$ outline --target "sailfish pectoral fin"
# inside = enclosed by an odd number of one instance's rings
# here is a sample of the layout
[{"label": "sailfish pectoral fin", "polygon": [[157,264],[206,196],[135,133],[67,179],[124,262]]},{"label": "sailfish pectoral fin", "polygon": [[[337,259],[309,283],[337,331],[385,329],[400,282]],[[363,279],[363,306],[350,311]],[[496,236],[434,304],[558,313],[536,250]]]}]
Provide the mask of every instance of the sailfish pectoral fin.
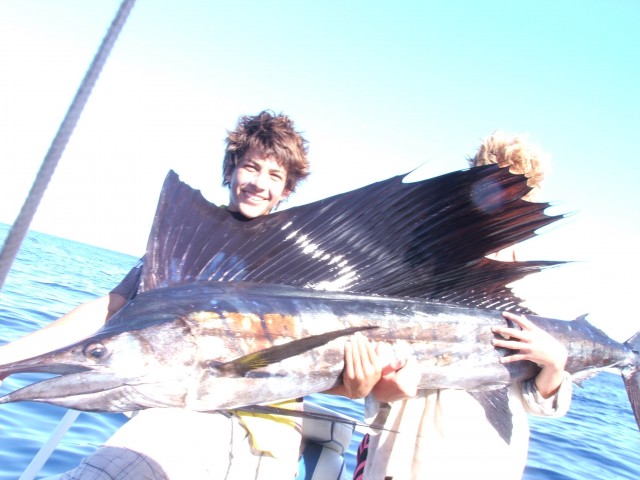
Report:
[{"label": "sailfish pectoral fin", "polygon": [[291,341],[285,344],[275,346],[256,352],[245,355],[228,362],[218,363],[212,362],[211,367],[228,376],[244,376],[249,372],[300,354],[323,345],[337,338],[350,335],[359,331],[369,330],[379,328],[376,326],[358,326],[325,333]]},{"label": "sailfish pectoral fin", "polygon": [[493,390],[469,392],[472,397],[481,404],[484,409],[487,420],[496,430],[502,439],[508,444],[510,444],[513,430],[513,422],[512,413],[509,407],[508,387]]}]

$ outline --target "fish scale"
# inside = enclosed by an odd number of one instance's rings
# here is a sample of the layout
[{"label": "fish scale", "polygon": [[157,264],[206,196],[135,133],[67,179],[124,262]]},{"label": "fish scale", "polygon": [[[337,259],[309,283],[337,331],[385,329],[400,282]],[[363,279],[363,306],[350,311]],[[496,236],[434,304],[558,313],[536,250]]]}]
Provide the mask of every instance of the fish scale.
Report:
[{"label": "fish scale", "polygon": [[[26,361],[0,367],[0,374],[28,371],[67,372],[75,368],[77,380],[89,386],[95,377],[126,378],[128,403],[124,405],[120,389],[106,390],[91,402],[83,397],[79,400],[69,393],[63,376],[43,381],[46,387],[29,386],[1,398],[0,402],[27,400],[45,401],[73,408],[103,411],[126,411],[161,405],[208,411],[298,397],[325,390],[339,383],[343,366],[344,342],[353,329],[376,327],[362,332],[373,340],[406,341],[421,364],[422,376],[420,387],[428,389],[455,388],[473,391],[491,389],[533,377],[538,367],[529,362],[501,364],[497,358],[510,352],[491,347],[492,327],[506,323],[500,312],[462,307],[413,299],[314,291],[279,285],[215,282],[199,282],[154,290],[143,294],[121,310],[103,330],[76,345]],[[530,316],[530,320],[550,332],[566,346],[569,352],[568,371],[575,375],[609,367],[625,368],[638,366],[638,354],[628,345],[615,342],[583,319],[569,321]],[[224,340],[220,356],[205,348],[207,336]],[[99,345],[105,350],[103,362],[88,355],[92,345]],[[153,383],[175,384],[166,399]],[[138,338],[138,343],[153,345],[153,350],[131,348],[131,336]],[[174,352],[191,352],[188,360],[177,366]],[[131,317],[136,317],[137,330],[120,331],[119,324],[129,325]],[[211,297],[225,310],[203,312],[203,307],[211,305]],[[134,379],[130,365],[147,364]],[[180,390],[198,393],[176,400],[175,392]],[[146,328],[140,312],[150,318]],[[269,329],[265,330],[264,316],[269,316]],[[161,314],[166,319],[162,324],[156,320]],[[282,309],[280,314],[273,314],[274,308]],[[116,352],[120,357],[118,362],[113,362]],[[184,335],[185,324],[191,335]],[[149,395],[150,386],[157,392]]]}]

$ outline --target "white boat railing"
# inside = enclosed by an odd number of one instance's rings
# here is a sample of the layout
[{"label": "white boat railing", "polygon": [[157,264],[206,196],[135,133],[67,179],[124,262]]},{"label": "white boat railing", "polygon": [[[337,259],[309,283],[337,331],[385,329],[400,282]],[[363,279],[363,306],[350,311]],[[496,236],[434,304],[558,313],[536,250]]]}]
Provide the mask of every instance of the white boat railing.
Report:
[{"label": "white boat railing", "polygon": [[55,428],[48,439],[33,458],[25,470],[19,478],[19,480],[33,480],[43,467],[46,462],[55,450],[59,442],[76,420],[81,412],[69,409]]}]

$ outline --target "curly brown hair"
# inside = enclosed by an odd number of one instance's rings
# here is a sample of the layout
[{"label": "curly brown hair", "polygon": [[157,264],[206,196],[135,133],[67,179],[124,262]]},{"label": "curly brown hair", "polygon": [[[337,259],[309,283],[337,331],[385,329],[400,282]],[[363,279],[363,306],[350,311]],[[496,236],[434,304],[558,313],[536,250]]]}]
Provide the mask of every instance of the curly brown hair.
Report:
[{"label": "curly brown hair", "polygon": [[239,159],[248,151],[252,149],[260,149],[267,155],[276,158],[279,165],[285,169],[287,173],[285,189],[292,193],[300,181],[306,178],[309,174],[309,163],[307,157],[307,142],[300,133],[295,130],[293,121],[288,117],[282,114],[276,114],[268,109],[254,116],[240,116],[236,129],[227,133],[225,154],[223,162],[223,186],[230,186],[229,179],[236,167]]},{"label": "curly brown hair", "polygon": [[549,169],[549,156],[530,143],[527,134],[508,134],[503,131],[499,130],[492,133],[484,139],[475,156],[468,158],[470,167],[493,164],[497,164],[501,167],[508,167],[510,172],[517,174],[524,174],[527,178],[527,185],[532,189],[523,199],[532,201],[540,191],[542,181]]}]

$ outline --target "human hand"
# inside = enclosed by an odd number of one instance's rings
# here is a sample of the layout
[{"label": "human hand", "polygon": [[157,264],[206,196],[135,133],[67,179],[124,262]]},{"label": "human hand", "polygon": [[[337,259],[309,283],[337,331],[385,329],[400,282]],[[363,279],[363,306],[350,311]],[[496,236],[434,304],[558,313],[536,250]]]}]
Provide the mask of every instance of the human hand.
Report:
[{"label": "human hand", "polygon": [[521,316],[505,311],[502,315],[508,320],[514,321],[519,328],[514,328],[503,326],[492,327],[492,331],[504,337],[503,339],[497,338],[492,341],[493,346],[519,351],[511,355],[501,357],[500,362],[504,364],[524,360],[532,361],[541,367],[541,371],[536,378],[536,386],[541,394],[547,398],[556,392],[562,382],[563,372],[566,365],[568,354],[564,345],[551,335],[528,320],[525,316]]},{"label": "human hand", "polygon": [[358,332],[351,336],[349,338],[345,344],[344,360],[345,364],[343,375],[344,395],[353,399],[362,398],[369,394],[373,387],[380,379],[382,372],[382,366],[378,355],[373,344],[362,334]]},{"label": "human hand", "polygon": [[399,400],[416,396],[418,387],[421,377],[421,373],[415,356],[409,353],[403,356],[398,356],[396,351],[387,343],[379,342],[376,346],[376,350],[381,360],[383,365],[381,378],[372,390],[373,395],[378,401],[387,402]]}]

